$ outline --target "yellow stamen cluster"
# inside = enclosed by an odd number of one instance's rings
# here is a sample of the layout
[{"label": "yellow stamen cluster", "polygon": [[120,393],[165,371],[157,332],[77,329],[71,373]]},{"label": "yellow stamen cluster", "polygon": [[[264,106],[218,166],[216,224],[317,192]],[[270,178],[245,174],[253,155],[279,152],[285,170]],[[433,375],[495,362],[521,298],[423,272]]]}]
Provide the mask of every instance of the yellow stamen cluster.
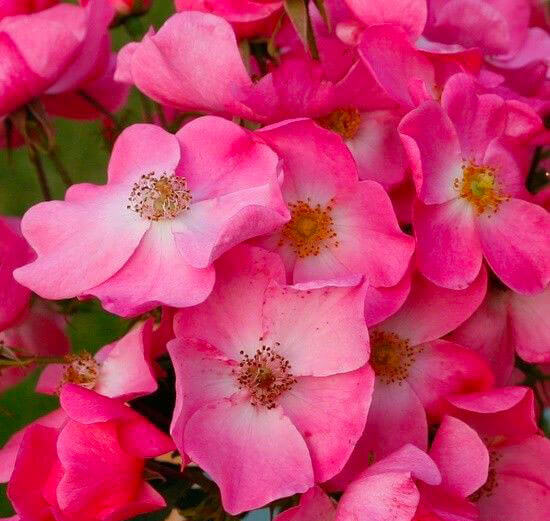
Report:
[{"label": "yellow stamen cluster", "polygon": [[387,384],[396,383],[400,383],[408,377],[410,368],[416,359],[416,355],[422,351],[422,346],[411,346],[407,339],[403,339],[394,333],[380,330],[375,330],[370,333],[371,351],[370,363],[374,370],[377,377],[383,382]]},{"label": "yellow stamen cluster", "polygon": [[68,355],[66,358],[66,362],[60,386],[66,383],[71,383],[79,385],[88,389],[92,389],[96,386],[99,372],[99,365],[90,353],[84,352],[83,353]]},{"label": "yellow stamen cluster", "polygon": [[130,204],[126,207],[135,211],[142,217],[151,221],[157,221],[174,218],[189,208],[192,198],[190,191],[187,188],[187,183],[185,178],[174,175],[162,174],[159,178],[152,172],[147,174],[142,175],[139,181],[135,183],[129,197]]},{"label": "yellow stamen cluster", "polygon": [[454,183],[454,187],[459,193],[460,197],[467,200],[475,209],[478,215],[480,215],[486,212],[495,213],[502,202],[507,201],[509,197],[501,193],[495,175],[495,169],[488,166],[478,165],[470,161],[464,163],[462,167],[462,179],[455,178]]},{"label": "yellow stamen cluster", "polygon": [[[287,359],[277,353],[274,347],[262,345],[253,356],[240,352],[243,358],[239,365],[239,370],[235,372],[240,389],[247,390],[250,394],[252,405],[265,407],[270,410],[276,406],[278,397],[284,392],[290,390],[296,381],[291,372],[291,367]],[[281,345],[276,342],[275,347]]]},{"label": "yellow stamen cluster", "polygon": [[319,255],[322,246],[327,248],[330,246],[336,247],[340,244],[336,239],[337,235],[334,229],[334,223],[331,216],[333,199],[328,206],[323,207],[319,204],[312,206],[309,197],[306,202],[301,200],[294,203],[289,203],[289,208],[291,212],[291,219],[283,228],[279,246],[282,246],[287,239],[291,244],[296,254],[301,258]]},{"label": "yellow stamen cluster", "polygon": [[344,109],[337,109],[326,116],[321,117],[316,120],[319,125],[323,127],[339,134],[345,140],[354,138],[357,134],[359,130],[361,122],[360,112],[355,108],[346,108]]}]

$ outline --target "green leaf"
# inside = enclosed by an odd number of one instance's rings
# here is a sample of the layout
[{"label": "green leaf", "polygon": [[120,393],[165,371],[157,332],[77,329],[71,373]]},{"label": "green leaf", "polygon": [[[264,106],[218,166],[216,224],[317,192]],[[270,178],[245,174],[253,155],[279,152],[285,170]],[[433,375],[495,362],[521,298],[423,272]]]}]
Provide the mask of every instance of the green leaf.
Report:
[{"label": "green leaf", "polygon": [[306,45],[313,59],[319,60],[319,54],[308,9],[309,0],[284,0],[284,4],[285,10],[302,42]]}]

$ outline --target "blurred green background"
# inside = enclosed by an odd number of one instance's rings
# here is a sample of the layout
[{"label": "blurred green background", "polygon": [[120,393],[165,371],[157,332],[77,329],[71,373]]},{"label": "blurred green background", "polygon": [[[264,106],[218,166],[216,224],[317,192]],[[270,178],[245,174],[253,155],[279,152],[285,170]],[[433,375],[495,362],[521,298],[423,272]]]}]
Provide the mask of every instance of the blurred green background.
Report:
[{"label": "blurred green background", "polygon": [[[75,183],[83,181],[101,183],[106,182],[106,168],[109,154],[101,132],[101,125],[97,122],[79,122],[59,119],[54,122],[60,156]],[[0,148],[0,215],[21,215],[31,206],[42,200],[34,169],[30,164],[25,147],[9,152]],[[0,447],[15,432],[31,421],[54,409],[57,405],[57,398],[37,394],[33,391],[38,375],[37,371],[18,386],[0,394]],[[67,325],[67,330],[75,350],[85,349],[92,352],[124,334],[127,325],[119,318],[104,312],[94,303],[75,314]],[[135,31],[146,30],[151,24],[158,28],[173,11],[173,0],[154,0],[152,10],[131,28]],[[48,181],[55,199],[63,199],[64,187],[56,171],[48,159],[44,158]],[[124,110],[125,118],[132,122],[143,120],[140,102],[137,93],[132,91],[128,105]],[[112,29],[113,45],[117,49],[130,40],[125,27]],[[5,486],[0,486],[0,517],[14,514],[5,496]]]}]

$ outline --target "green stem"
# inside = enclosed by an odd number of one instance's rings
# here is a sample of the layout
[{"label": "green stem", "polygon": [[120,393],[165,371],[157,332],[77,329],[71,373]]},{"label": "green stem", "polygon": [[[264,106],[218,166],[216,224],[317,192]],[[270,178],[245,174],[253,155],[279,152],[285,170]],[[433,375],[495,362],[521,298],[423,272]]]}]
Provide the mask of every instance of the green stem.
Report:
[{"label": "green stem", "polygon": [[152,123],[153,121],[153,117],[152,108],[150,102],[150,101],[145,94],[144,94],[140,91],[138,91],[143,111],[144,115],[144,118],[147,123]]},{"label": "green stem", "polygon": [[94,98],[82,90],[78,90],[77,92],[79,96],[81,96],[86,102],[111,121],[112,121],[115,126],[119,129],[119,123],[116,117],[104,106],[98,101]]},{"label": "green stem", "polygon": [[52,149],[49,153],[49,157],[57,171],[62,181],[68,189],[73,183],[73,182],[67,170],[63,164],[56,149]]},{"label": "green stem", "polygon": [[55,364],[66,363],[66,359],[63,357],[29,357],[27,358],[20,358],[16,360],[6,359],[0,359],[0,367],[25,367],[30,365],[35,364],[45,365],[55,363]]},{"label": "green stem", "polygon": [[29,158],[35,169],[40,188],[42,192],[43,198],[44,200],[48,201],[52,199],[51,191],[50,190],[45,172],[42,161],[36,148],[28,143]]}]

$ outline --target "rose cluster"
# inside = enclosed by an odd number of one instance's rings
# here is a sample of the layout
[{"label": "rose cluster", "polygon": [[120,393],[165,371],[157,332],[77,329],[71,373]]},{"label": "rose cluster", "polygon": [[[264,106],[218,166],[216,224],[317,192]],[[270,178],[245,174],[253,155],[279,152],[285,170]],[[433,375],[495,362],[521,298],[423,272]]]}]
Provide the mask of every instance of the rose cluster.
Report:
[{"label": "rose cluster", "polygon": [[[160,28],[135,33],[152,3],[144,0],[88,0],[78,5],[50,0],[0,0],[0,147],[25,149],[45,197],[21,218],[0,216],[0,393],[41,367],[36,392],[59,396],[59,408],[14,434],[0,452],[0,476],[18,521],[125,521],[157,510],[197,521],[232,519],[267,505],[279,521],[548,521],[550,517],[550,442],[540,430],[545,409],[550,403],[550,60],[549,3],[539,0],[175,0],[172,14]],[[72,183],[70,171],[60,162],[53,119],[98,120],[110,155],[105,184]],[[71,312],[93,299],[126,322],[126,334],[94,353],[69,343],[66,328]],[[46,158],[56,166],[67,189],[63,200],[53,200],[42,160]],[[144,104],[144,116],[132,121],[121,117],[131,88]],[[109,32],[125,27],[133,39],[115,53]]]}]

